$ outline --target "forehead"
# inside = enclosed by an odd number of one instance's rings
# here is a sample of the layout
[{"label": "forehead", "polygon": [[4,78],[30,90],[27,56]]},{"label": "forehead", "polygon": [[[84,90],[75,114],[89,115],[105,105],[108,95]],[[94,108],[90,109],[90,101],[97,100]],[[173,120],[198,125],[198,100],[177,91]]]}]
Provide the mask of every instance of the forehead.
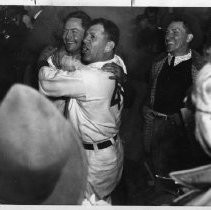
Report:
[{"label": "forehead", "polygon": [[182,31],[186,30],[186,29],[183,22],[181,21],[174,21],[176,22],[171,22],[168,27],[167,30],[177,29],[182,30],[184,30]]},{"label": "forehead", "polygon": [[71,18],[67,20],[64,26],[64,28],[68,29],[75,28],[79,29],[83,29],[82,24],[82,20],[78,18]]},{"label": "forehead", "polygon": [[99,24],[95,24],[97,25],[92,25],[87,31],[88,33],[103,34],[104,33],[104,29],[103,25]]}]

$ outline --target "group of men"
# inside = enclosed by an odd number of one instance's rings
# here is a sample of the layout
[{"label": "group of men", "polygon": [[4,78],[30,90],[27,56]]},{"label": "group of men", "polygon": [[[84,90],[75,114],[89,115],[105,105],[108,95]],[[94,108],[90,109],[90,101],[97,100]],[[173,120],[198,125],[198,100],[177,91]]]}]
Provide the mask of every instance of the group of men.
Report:
[{"label": "group of men", "polygon": [[[102,200],[111,205],[111,193],[120,181],[123,168],[123,147],[119,132],[121,121],[121,114],[123,107],[123,101],[124,91],[122,83],[127,72],[124,63],[120,57],[115,54],[119,40],[120,32],[116,24],[109,20],[102,18],[91,20],[89,16],[81,10],[69,14],[64,21],[62,37],[63,45],[45,52],[39,61],[39,92],[48,97],[68,120],[71,126],[71,134],[81,142],[86,155],[88,172],[86,179],[86,188],[83,194],[83,203],[93,204],[93,195],[96,203]],[[194,38],[194,31],[185,17],[174,17],[170,22],[167,28],[165,38],[167,53],[163,54],[157,58],[152,67],[148,99],[143,109],[143,115],[145,120],[144,133],[144,139],[145,159],[148,171],[151,170],[154,179],[158,178],[164,180],[169,178],[169,173],[175,170],[186,169],[195,166],[195,160],[202,158],[201,163],[205,160],[205,156],[197,156],[201,151],[194,138],[194,117],[187,104],[184,100],[195,81],[198,71],[203,67],[203,60],[198,53],[191,49],[191,43]],[[64,123],[68,139],[71,135],[67,134],[68,126],[60,114],[58,118]],[[64,145],[61,151],[58,147],[56,149],[60,155],[64,149],[66,156],[67,152]],[[61,138],[69,146],[67,138]],[[32,165],[38,168],[35,160]],[[59,142],[54,138],[57,146]]]},{"label": "group of men", "polygon": [[[116,65],[120,66],[126,74],[125,65],[119,56],[115,55],[115,50],[119,40],[119,29],[113,22],[102,18],[96,19],[91,21],[88,15],[81,11],[77,11],[68,15],[65,21],[63,32],[63,38],[64,46],[47,59],[48,67],[45,63],[39,72],[39,88],[40,92],[47,96],[58,98],[55,102],[58,106],[58,100],[60,100],[59,107],[73,126],[76,132],[81,140],[87,156],[88,162],[88,167],[87,188],[84,196],[86,200],[90,200],[91,196],[94,194],[97,200],[104,200],[111,204],[110,195],[119,181],[122,173],[123,165],[123,152],[122,143],[119,136],[119,130],[121,119],[121,113],[123,106],[123,90],[120,83],[109,78],[113,74],[101,69],[106,63],[111,63],[109,69]],[[67,97],[64,100],[59,97]],[[54,58],[58,55],[58,59]]]},{"label": "group of men", "polygon": [[[64,46],[56,51],[47,59],[48,65],[41,68],[39,74],[39,91],[47,96],[54,97],[54,102],[65,115],[74,127],[80,137],[86,152],[88,160],[88,171],[87,188],[85,194],[85,198],[89,200],[93,194],[100,200],[111,202],[109,196],[117,184],[121,177],[123,162],[123,153],[122,144],[118,134],[119,130],[121,113],[123,102],[123,90],[120,83],[109,78],[113,73],[120,72],[122,68],[126,74],[126,69],[123,62],[115,53],[119,37],[119,31],[116,25],[109,21],[101,18],[91,21],[89,17],[83,12],[77,12],[69,14],[65,21],[63,33],[63,38]],[[165,38],[167,54],[162,54],[154,63],[152,67],[150,89],[148,99],[143,111],[145,121],[144,138],[146,161],[149,165],[155,179],[159,178],[163,179],[168,178],[171,171],[186,169],[195,166],[194,159],[201,156],[196,154],[201,152],[194,139],[193,116],[184,101],[190,87],[194,84],[196,76],[203,65],[203,61],[199,54],[190,48],[194,35],[194,31],[186,17],[174,17],[170,22],[167,28]],[[107,69],[112,73],[103,71],[105,63],[112,63]],[[187,158],[187,151],[189,155]]]},{"label": "group of men", "polygon": [[[76,12],[69,15],[65,21],[63,35],[64,47],[56,51],[48,59],[49,68],[45,66],[40,69],[39,76],[39,85],[40,91],[47,96],[56,97],[55,103],[73,125],[82,140],[88,159],[89,164],[88,181],[85,197],[89,199],[94,194],[99,199],[110,201],[109,195],[112,191],[120,179],[122,171],[123,153],[121,142],[118,135],[119,129],[123,98],[122,94],[123,90],[120,83],[109,79],[110,73],[102,71],[104,64],[113,62],[117,65],[112,64],[108,69],[117,68],[114,72],[119,72],[121,67],[126,74],[126,70],[123,62],[115,53],[115,49],[118,43],[119,30],[111,21],[100,19],[93,20],[89,26],[84,25],[89,22],[88,17],[85,24],[79,14],[87,15],[81,12]],[[194,36],[193,29],[185,16],[172,18],[167,28],[165,38],[167,54],[162,54],[152,66],[149,98],[143,110],[145,119],[144,140],[146,162],[155,178],[164,179],[168,178],[171,171],[186,169],[195,166],[194,157],[199,163],[204,161],[207,157],[200,156],[201,152],[199,146],[194,139],[193,117],[184,100],[191,86],[194,84],[197,73],[203,67],[203,61],[199,54],[190,48]],[[187,158],[187,151],[189,155]]]}]

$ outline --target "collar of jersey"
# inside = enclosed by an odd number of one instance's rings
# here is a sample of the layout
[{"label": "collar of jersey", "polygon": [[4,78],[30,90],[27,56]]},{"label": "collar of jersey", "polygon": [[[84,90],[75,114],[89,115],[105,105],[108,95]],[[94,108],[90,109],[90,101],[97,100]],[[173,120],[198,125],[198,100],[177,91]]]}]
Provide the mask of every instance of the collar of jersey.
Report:
[{"label": "collar of jersey", "polygon": [[116,63],[115,55],[116,56],[115,54],[114,58],[113,58],[109,60],[96,62],[86,65],[93,68],[101,68],[104,64],[108,63],[112,63],[112,62]]}]

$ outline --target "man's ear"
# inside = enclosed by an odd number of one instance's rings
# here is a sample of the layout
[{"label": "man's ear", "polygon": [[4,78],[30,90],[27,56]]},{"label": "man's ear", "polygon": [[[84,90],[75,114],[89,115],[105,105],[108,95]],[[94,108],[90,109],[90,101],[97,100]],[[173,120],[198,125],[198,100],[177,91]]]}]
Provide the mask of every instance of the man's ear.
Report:
[{"label": "man's ear", "polygon": [[114,49],[115,45],[116,44],[112,41],[108,41],[106,45],[104,53],[105,52],[110,52]]},{"label": "man's ear", "polygon": [[193,34],[188,34],[187,38],[187,42],[190,43],[193,39],[194,35],[193,37]]}]

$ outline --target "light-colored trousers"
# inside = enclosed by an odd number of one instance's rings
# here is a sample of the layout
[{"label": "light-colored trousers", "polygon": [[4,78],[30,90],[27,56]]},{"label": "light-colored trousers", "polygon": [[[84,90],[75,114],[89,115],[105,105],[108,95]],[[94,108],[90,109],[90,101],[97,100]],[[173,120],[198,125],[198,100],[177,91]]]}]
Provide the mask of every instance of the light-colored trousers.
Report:
[{"label": "light-colored trousers", "polygon": [[123,166],[123,149],[121,140],[118,138],[114,144],[104,149],[96,150],[86,150],[86,152],[88,159],[88,179],[87,188],[85,193],[85,197],[88,198],[92,195],[95,194],[98,199],[100,200],[104,200],[108,201],[110,200],[109,196],[111,193],[115,188],[119,182],[122,174]]}]

